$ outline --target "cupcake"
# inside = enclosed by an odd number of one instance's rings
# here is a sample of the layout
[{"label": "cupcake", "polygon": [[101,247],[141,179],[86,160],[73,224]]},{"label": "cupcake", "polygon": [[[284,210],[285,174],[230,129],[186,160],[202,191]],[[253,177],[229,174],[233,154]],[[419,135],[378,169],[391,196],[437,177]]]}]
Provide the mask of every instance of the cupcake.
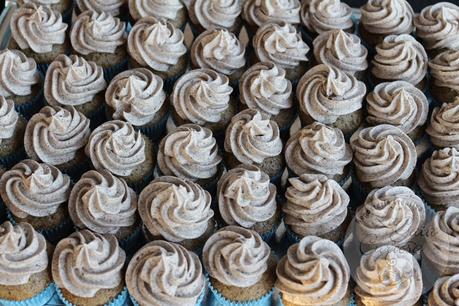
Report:
[{"label": "cupcake", "polygon": [[181,0],[128,0],[129,10],[131,22],[133,24],[142,18],[146,17],[151,16],[157,19],[162,19],[166,20],[171,23],[177,28],[183,29],[186,23],[187,19],[187,12],[185,7]]},{"label": "cupcake", "polygon": [[231,32],[238,34],[242,26],[242,20],[240,16],[241,14],[243,1],[239,0],[222,1],[206,0],[190,0],[188,11],[189,18],[192,24],[192,28],[196,35],[204,31],[214,28],[224,28]]},{"label": "cupcake", "polygon": [[71,184],[70,177],[62,173],[58,168],[44,163],[40,163],[29,159],[21,162],[17,164],[12,168],[4,173],[0,180],[0,192],[2,199],[9,211],[8,216],[11,221],[15,223],[26,222],[33,226],[36,230],[40,232],[50,241],[54,242],[67,235],[71,232],[72,226],[68,219],[67,205],[71,188]]},{"label": "cupcake", "polygon": [[305,73],[299,81],[296,90],[300,118],[303,125],[308,125],[314,122],[319,122],[330,125],[341,130],[348,139],[352,133],[360,127],[364,117],[362,106],[363,101],[366,94],[366,88],[365,83],[358,81],[355,77],[344,72],[334,67],[321,64],[312,68]]},{"label": "cupcake", "polygon": [[203,298],[206,285],[201,263],[198,256],[179,245],[161,240],[157,240],[147,244],[136,253],[129,263],[126,273],[126,284],[132,301],[135,306],[160,305],[180,306],[199,305]]},{"label": "cupcake", "polygon": [[146,231],[148,240],[158,240],[162,239],[180,244],[191,251],[199,251],[203,246],[208,237],[213,233],[215,225],[213,219],[214,213],[211,207],[211,195],[200,186],[192,181],[171,176],[162,176],[154,180],[146,187],[142,191],[139,198],[139,213],[142,219],[144,227]]},{"label": "cupcake", "polygon": [[211,236],[205,244],[202,257],[204,266],[209,275],[209,287],[211,291],[211,295],[210,299],[211,305],[245,305],[249,306],[262,305],[269,305],[272,297],[275,280],[275,268],[276,264],[275,259],[268,245],[255,231],[236,226],[228,226],[223,228]]},{"label": "cupcake", "polygon": [[439,54],[429,62],[429,66],[432,79],[430,82],[430,92],[436,101],[440,103],[449,103],[454,101],[459,94],[459,51],[453,51],[445,51]]},{"label": "cupcake", "polygon": [[[0,223],[3,223],[7,218],[6,212],[6,208],[0,196]],[[5,173],[6,169],[0,164],[0,178]]]},{"label": "cupcake", "polygon": [[149,138],[148,138],[139,131],[135,131],[131,124],[118,120],[113,120],[105,123],[96,128],[91,134],[88,142],[85,148],[85,152],[91,161],[92,167],[96,170],[106,169],[115,175],[123,178],[135,191],[140,192],[141,189],[148,184],[152,177],[156,161],[155,160],[153,144]]},{"label": "cupcake", "polygon": [[104,68],[104,75],[107,81],[111,80],[116,74],[126,69],[127,65],[126,36],[126,24],[116,17],[104,12],[100,13],[93,11],[85,11],[77,17],[72,26],[70,33],[70,38],[73,52],[85,58],[86,60],[94,62]]},{"label": "cupcake", "polygon": [[297,242],[302,238],[308,236],[316,236],[330,240],[336,243],[342,244],[349,221],[347,217],[350,198],[344,189],[335,181],[322,174],[304,174],[298,177],[288,179],[290,184],[285,193],[286,202],[282,206],[282,210],[284,214],[284,222],[288,230],[287,231],[288,238],[292,241]]},{"label": "cupcake", "polygon": [[52,275],[57,287],[58,294],[63,303],[68,306],[73,305],[85,305],[89,306],[104,305],[118,306],[125,305],[127,298],[127,291],[124,286],[123,269],[125,263],[126,257],[124,250],[119,247],[116,237],[110,234],[103,235],[94,233],[88,230],[82,230],[74,233],[59,242],[56,246],[52,260]]},{"label": "cupcake", "polygon": [[383,42],[376,46],[376,53],[372,61],[371,76],[371,82],[376,85],[383,82],[399,80],[408,82],[422,90],[426,90],[426,78],[428,62],[428,57],[422,45],[411,36],[406,33],[401,35],[391,35],[386,37]]},{"label": "cupcake", "polygon": [[168,116],[169,105],[166,101],[166,94],[163,88],[163,79],[146,68],[137,68],[122,72],[114,77],[108,87],[105,93],[106,112],[109,119],[122,120],[127,121],[153,140],[161,138],[164,134],[166,130],[166,123]]},{"label": "cupcake", "polygon": [[410,253],[393,246],[382,246],[363,255],[354,275],[354,279],[357,285],[355,289],[356,299],[357,306],[405,305],[404,306],[422,305],[420,300],[423,289],[423,284],[420,266],[414,257]]},{"label": "cupcake", "polygon": [[335,244],[328,240],[313,236],[307,236],[297,243],[289,247],[286,254],[279,262],[276,269],[277,279],[275,286],[280,293],[281,302],[284,306],[307,305],[351,305],[352,292],[350,284],[350,267],[340,248]]},{"label": "cupcake", "polygon": [[308,53],[309,49],[308,45],[303,41],[300,34],[293,25],[283,22],[278,23],[266,23],[258,29],[252,41],[255,55],[257,60],[262,62],[271,61],[286,71],[286,77],[293,82],[298,80],[303,75],[307,68],[306,62],[308,61],[306,54]]},{"label": "cupcake", "polygon": [[458,304],[457,303],[459,299],[459,294],[457,289],[459,285],[459,274],[455,274],[451,276],[447,276],[437,279],[433,288],[428,296],[428,306],[445,306]]},{"label": "cupcake", "polygon": [[382,43],[385,38],[390,35],[410,34],[414,29],[413,22],[414,12],[407,0],[368,0],[366,4],[360,8],[361,15],[360,24],[360,34],[364,41],[372,47]]},{"label": "cupcake", "polygon": [[277,206],[277,189],[275,185],[270,182],[270,177],[256,166],[252,165],[241,165],[230,170],[224,174],[218,182],[217,195],[218,206],[221,217],[227,225],[236,225],[254,230],[261,235],[264,240],[268,241],[273,237],[278,225],[280,222],[280,210]]},{"label": "cupcake", "polygon": [[49,245],[45,239],[40,233],[36,232],[30,224],[26,223],[21,223],[13,226],[10,222],[6,222],[0,225],[0,304],[5,305],[33,305],[39,306],[46,305],[55,293],[55,289],[48,264],[49,260],[48,249]]},{"label": "cupcake", "polygon": [[128,6],[127,3],[128,0],[75,0],[75,10],[76,16],[88,10],[99,13],[99,14],[104,12],[113,16],[120,16],[121,18],[127,15]]},{"label": "cupcake", "polygon": [[438,148],[453,147],[459,151],[459,98],[454,101],[456,102],[448,103],[444,103],[440,106],[433,109],[431,117],[430,122],[425,132],[430,136],[431,143]]},{"label": "cupcake", "polygon": [[184,73],[188,66],[187,48],[184,42],[184,34],[170,22],[163,20],[159,20],[153,17],[147,17],[141,19],[135,23],[129,34],[128,41],[129,64],[130,68],[143,67],[148,68],[164,79],[167,87],[171,88],[176,79]]},{"label": "cupcake", "polygon": [[40,112],[32,116],[27,125],[24,137],[24,146],[27,156],[32,159],[56,166],[63,172],[68,174],[74,178],[78,178],[84,170],[84,163],[87,161],[83,149],[88,141],[90,133],[90,120],[71,106],[59,107],[61,106],[45,106]]},{"label": "cupcake", "polygon": [[174,86],[170,99],[172,107],[172,119],[176,126],[188,123],[198,124],[211,130],[219,138],[223,138],[225,129],[228,125],[231,119],[237,112],[238,105],[236,100],[232,95],[233,89],[229,84],[229,80],[227,76],[210,69],[200,69],[190,70],[178,79]]},{"label": "cupcake", "polygon": [[73,6],[73,1],[71,0],[16,0],[19,5],[19,6],[23,6],[27,4],[34,4],[38,6],[47,6],[51,8],[53,10],[58,12],[63,16],[64,20],[66,20],[70,21],[71,14]]},{"label": "cupcake", "polygon": [[2,96],[0,96],[0,165],[2,165],[6,168],[8,168],[23,158],[25,154],[24,150],[23,141],[27,121],[22,116],[18,114],[14,107],[14,103],[11,99],[6,99]]}]

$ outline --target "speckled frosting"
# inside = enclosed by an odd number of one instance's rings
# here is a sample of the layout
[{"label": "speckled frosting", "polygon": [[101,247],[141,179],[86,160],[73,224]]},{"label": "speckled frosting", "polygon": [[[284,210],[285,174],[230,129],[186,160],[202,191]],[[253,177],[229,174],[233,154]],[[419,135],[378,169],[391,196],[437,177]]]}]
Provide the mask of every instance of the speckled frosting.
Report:
[{"label": "speckled frosting", "polygon": [[426,133],[429,134],[431,142],[437,147],[443,148],[448,147],[453,147],[459,150],[459,99],[456,99],[456,101],[452,103],[444,103],[440,106],[433,109],[432,114],[429,125],[426,130]]},{"label": "speckled frosting", "polygon": [[0,95],[0,145],[2,142],[2,140],[10,139],[14,134],[17,124],[19,117],[17,112],[14,107],[14,102]]},{"label": "speckled frosting", "polygon": [[104,12],[114,16],[120,15],[120,8],[127,3],[127,0],[76,0],[76,5],[81,13],[87,10],[94,11],[100,13]]},{"label": "speckled frosting", "polygon": [[287,22],[291,24],[300,24],[300,9],[301,5],[299,0],[247,0],[243,2],[244,4],[242,16],[248,24],[259,27],[268,22]]},{"label": "speckled frosting", "polygon": [[240,14],[241,14],[243,1],[239,0],[192,0],[189,9],[189,15],[191,20],[199,25],[206,30],[212,28],[223,28],[230,29],[234,27]]},{"label": "speckled frosting", "polygon": [[448,50],[443,52],[439,54],[433,59],[429,63],[430,72],[432,76],[433,80],[431,82],[440,87],[445,87],[452,90],[459,91],[459,50],[457,51]]},{"label": "speckled frosting", "polygon": [[433,288],[428,298],[428,306],[444,306],[457,305],[459,302],[459,293],[458,289],[459,285],[459,274],[455,274],[451,276],[447,276],[437,279]]},{"label": "speckled frosting", "polygon": [[130,15],[136,20],[144,17],[151,16],[161,19],[175,20],[178,16],[178,12],[183,9],[184,6],[180,0],[128,0],[129,8]]},{"label": "speckled frosting", "polygon": [[352,19],[352,10],[350,6],[339,0],[306,0],[308,1],[303,1],[301,11],[301,18],[302,22],[310,32],[320,34],[328,31],[338,29],[345,30],[349,30],[354,26]]},{"label": "speckled frosting", "polygon": [[383,35],[396,34],[408,34],[412,32],[414,28],[413,23],[414,13],[409,3],[405,0],[368,0],[366,4],[361,7],[361,22],[366,30],[371,33]]},{"label": "speckled frosting", "polygon": [[40,82],[40,75],[37,69],[36,62],[32,59],[27,57],[22,51],[5,49],[0,52],[0,95],[5,97],[16,96],[24,96],[32,94],[32,86]]}]

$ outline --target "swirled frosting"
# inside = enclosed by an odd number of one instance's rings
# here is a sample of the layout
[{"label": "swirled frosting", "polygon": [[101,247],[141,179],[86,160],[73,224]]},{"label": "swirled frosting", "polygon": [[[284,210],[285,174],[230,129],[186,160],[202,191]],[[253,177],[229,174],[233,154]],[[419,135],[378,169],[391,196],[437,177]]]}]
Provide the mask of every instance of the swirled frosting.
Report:
[{"label": "swirled frosting", "polygon": [[236,35],[225,29],[210,29],[200,34],[193,43],[191,50],[191,58],[193,65],[202,68],[209,68],[226,75],[230,75],[245,66],[246,62],[245,55],[245,48],[238,39]]},{"label": "swirled frosting", "polygon": [[270,183],[270,177],[256,166],[250,165],[241,165],[236,168],[231,169],[222,176],[218,183],[217,191],[219,211],[226,224],[233,225],[238,225],[249,228],[258,223],[266,221],[273,217],[277,209],[276,196],[277,193],[276,186]]},{"label": "swirled frosting", "polygon": [[429,63],[430,72],[433,78],[433,82],[440,87],[445,87],[459,91],[459,50],[457,51],[448,50],[439,54],[433,59]]},{"label": "swirled frosting", "polygon": [[292,69],[304,62],[308,60],[306,56],[309,50],[308,45],[302,40],[301,35],[297,31],[293,25],[283,22],[279,23],[267,23],[258,29],[253,39],[253,44],[257,58],[262,62],[271,61],[285,69]]},{"label": "swirled frosting", "polygon": [[212,28],[224,28],[229,29],[234,26],[242,10],[242,0],[192,0],[189,10],[193,13],[190,13],[190,17],[196,20],[198,24],[202,26],[205,30]]},{"label": "swirled frosting", "polygon": [[287,201],[282,207],[284,214],[284,222],[297,234],[302,236],[313,235],[322,235],[330,232],[336,229],[345,221],[347,214],[347,207],[350,201],[350,198],[340,185],[334,180],[328,178],[324,175],[310,174],[304,174],[299,177],[289,179],[290,184],[285,194]]},{"label": "swirled frosting", "polygon": [[151,122],[154,118],[158,111],[162,106],[166,98],[166,94],[163,89],[163,79],[146,68],[138,68],[118,73],[112,80],[105,93],[105,101],[114,111],[112,118],[124,120],[136,126],[141,126]]},{"label": "swirled frosting", "polygon": [[210,69],[196,69],[190,71],[183,75],[175,82],[173,91],[170,97],[171,102],[175,110],[179,117],[190,122],[202,125],[210,122],[214,123],[220,121],[222,115],[228,108],[233,90],[229,84],[229,80],[227,76]]},{"label": "swirled frosting", "polygon": [[399,128],[405,133],[409,133],[422,126],[426,123],[429,110],[429,103],[423,92],[410,83],[403,81],[395,81],[378,84],[370,94],[366,96],[367,104],[367,122],[372,125],[385,124],[393,125]]},{"label": "swirled frosting", "polygon": [[368,52],[366,48],[362,45],[359,37],[353,34],[344,32],[343,30],[330,30],[332,31],[325,32],[319,35],[313,42],[314,50],[314,57],[319,64],[325,64],[336,68],[342,71],[353,75],[357,72],[361,72],[366,70],[368,66],[367,58]]},{"label": "swirled frosting", "polygon": [[361,22],[366,30],[371,33],[388,35],[391,34],[409,34],[414,30],[413,21],[414,12],[409,3],[405,0],[369,0],[365,5],[361,7]]},{"label": "swirled frosting", "polygon": [[87,228],[96,233],[105,234],[109,233],[116,234],[121,228],[133,226],[136,221],[137,201],[137,197],[134,191],[128,186],[124,180],[113,175],[108,170],[102,169],[98,171],[91,170],[83,174],[79,181],[73,187],[69,197],[68,207],[70,216],[74,224],[79,228]]},{"label": "swirled frosting", "polygon": [[362,256],[354,278],[357,284],[355,292],[362,302],[363,305],[387,305],[402,306],[415,305],[418,301],[422,294],[423,286],[421,271],[419,265],[414,257],[408,252],[393,246],[383,246],[375,250],[369,252]]},{"label": "swirled frosting", "polygon": [[391,35],[386,37],[382,43],[376,46],[376,54],[372,62],[373,67],[371,71],[374,76],[382,80],[401,80],[406,81],[414,85],[416,85],[424,79],[427,72],[428,58],[423,46],[412,36],[407,34],[403,34],[401,35]]},{"label": "swirled frosting", "polygon": [[242,15],[245,21],[252,25],[261,26],[268,22],[287,22],[291,24],[300,24],[300,11],[301,5],[299,0],[286,0],[282,1],[276,0],[248,0],[244,2],[243,12]]},{"label": "swirled frosting", "polygon": [[298,176],[305,173],[310,174],[323,174],[330,177],[344,173],[344,167],[350,163],[352,159],[352,152],[348,144],[346,144],[343,133],[339,129],[327,126],[320,123],[316,122],[305,127],[293,135],[287,142],[285,146],[285,159],[288,167]]},{"label": "swirled frosting", "polygon": [[286,73],[284,69],[271,62],[261,62],[254,65],[244,72],[239,82],[240,99],[243,104],[247,105],[248,108],[257,110],[263,114],[272,116],[278,115],[281,111],[292,107],[292,84],[286,77]]},{"label": "swirled frosting", "polygon": [[224,146],[225,151],[232,153],[239,162],[246,164],[251,164],[256,163],[261,164],[267,158],[278,156],[282,150],[282,141],[280,137],[279,127],[276,122],[272,121],[268,116],[264,115],[256,110],[248,109],[239,113],[233,117],[226,131]]},{"label": "swirled frosting", "polygon": [[303,23],[307,28],[311,32],[320,34],[332,30],[340,29],[343,30],[349,30],[353,27],[352,14],[352,10],[350,6],[339,0],[308,0],[303,2],[300,15]]},{"label": "swirled frosting", "polygon": [[161,240],[157,240],[147,244],[137,252],[131,260],[126,271],[126,285],[131,296],[141,305],[160,305],[183,306],[193,306],[195,305],[205,286],[205,280],[199,258],[196,254],[187,250],[182,246]]},{"label": "swirled frosting", "polygon": [[301,110],[317,121],[328,124],[332,124],[341,116],[352,113],[362,108],[362,104],[366,91],[366,87],[364,83],[357,80],[354,76],[346,74],[337,68],[321,64],[307,71],[300,80],[297,86],[296,92],[299,105]]},{"label": "swirled frosting", "polygon": [[53,45],[60,45],[64,43],[66,32],[68,25],[62,21],[62,17],[60,13],[47,6],[37,6],[33,4],[25,4],[15,11],[10,20],[11,34],[14,40],[21,49],[30,49],[34,52],[39,53],[45,53],[52,52],[53,48]]},{"label": "swirled frosting", "polygon": [[409,178],[413,172],[417,159],[416,149],[412,140],[400,129],[390,125],[385,124],[372,127],[364,128],[359,130],[353,134],[350,140],[350,144],[354,153],[354,158],[353,160],[357,176],[361,182],[370,184],[373,188],[386,186],[395,183],[400,180],[405,180]]},{"label": "swirled frosting", "polygon": [[20,218],[25,218],[29,216],[38,217],[46,217],[56,213],[59,206],[67,203],[70,192],[70,179],[68,175],[64,174],[56,167],[28,159],[17,164],[11,169],[5,172],[0,180],[0,190],[4,201],[11,213]]},{"label": "swirled frosting", "polygon": [[26,57],[25,54],[18,50],[13,50],[5,49],[0,52],[0,96],[9,97],[14,95],[21,96],[31,95],[32,91],[32,86],[40,82],[40,77],[36,63],[33,59]]},{"label": "swirled frosting", "polygon": [[179,59],[188,51],[184,43],[184,35],[182,31],[178,29],[168,21],[162,20],[158,20],[153,17],[146,17],[136,22],[129,34],[128,39],[128,52],[136,62],[142,66],[149,67],[157,71],[165,72],[178,63]]},{"label": "swirled frosting", "polygon": [[206,232],[208,226],[209,220],[213,217],[214,213],[210,207],[211,203],[211,198],[210,194],[197,184],[190,181],[171,176],[163,176],[156,179],[143,189],[139,199],[139,213],[145,226],[152,235],[161,237],[169,241],[176,242],[199,238]]},{"label": "swirled frosting", "polygon": [[128,0],[129,8],[130,15],[136,20],[145,17],[152,16],[156,18],[162,19],[175,20],[178,16],[178,12],[184,8],[184,6],[180,0]]},{"label": "swirled frosting", "polygon": [[270,249],[267,243],[263,241],[260,235],[254,231],[236,226],[227,226],[212,235],[207,241],[204,246],[203,253],[203,265],[211,277],[226,285],[244,288],[251,286],[258,282],[268,267],[267,262],[270,255]]},{"label": "swirled frosting", "polygon": [[48,5],[57,4],[61,1],[59,0],[18,0],[17,2],[21,5],[23,5],[27,3],[32,3],[40,5]]},{"label": "swirled frosting", "polygon": [[45,106],[39,112],[32,116],[27,125],[24,138],[24,146],[29,156],[33,157],[37,157],[44,162],[53,165],[61,165],[74,159],[78,151],[85,146],[89,138],[90,132],[90,120],[71,106],[62,107],[58,106]]},{"label": "swirled frosting", "polygon": [[120,9],[128,0],[76,0],[76,4],[80,12],[83,12],[87,10],[94,11],[100,13],[104,12],[111,15],[116,16],[120,14]]},{"label": "swirled frosting", "polygon": [[455,102],[451,103],[444,103],[439,107],[435,107],[433,110],[429,126],[427,127],[426,131],[429,135],[432,143],[437,147],[443,148],[446,147],[453,147],[459,150],[459,98]]},{"label": "swirled frosting", "polygon": [[176,176],[183,179],[187,179],[192,181],[196,181],[200,179],[207,179],[211,178],[217,174],[219,165],[222,159],[220,155],[216,140],[213,136],[211,130],[194,124],[186,124],[180,126],[161,140],[158,156],[158,165],[163,175],[167,175]]},{"label": "swirled frosting", "polygon": [[451,2],[439,2],[423,8],[419,15],[414,20],[414,24],[416,27],[416,35],[422,39],[426,49],[444,49],[459,50],[459,7]]},{"label": "swirled frosting", "polygon": [[11,138],[13,136],[19,117],[17,112],[14,107],[14,103],[12,100],[6,99],[2,96],[0,96],[0,145],[2,140]]},{"label": "swirled frosting", "polygon": [[371,192],[366,199],[364,205],[357,210],[355,218],[355,236],[361,243],[375,248],[385,245],[391,245],[402,248],[413,239],[416,234],[420,233],[423,228],[426,215],[423,201],[410,189],[406,187],[398,187],[386,186],[380,189],[376,189]]},{"label": "swirled frosting", "polygon": [[47,243],[43,235],[35,231],[31,225],[27,223],[20,223],[14,226],[8,221],[0,225],[0,272],[2,276],[0,279],[0,285],[9,286],[14,286],[27,284],[32,275],[47,270],[48,264]]},{"label": "swirled frosting", "polygon": [[92,101],[96,95],[104,90],[107,86],[104,76],[103,69],[94,62],[88,61],[82,57],[75,55],[67,56],[60,53],[50,65],[47,70],[44,86],[44,94],[47,102],[51,105],[68,105],[77,106]]},{"label": "swirled frosting", "polygon": [[459,274],[455,274],[451,276],[447,276],[437,279],[428,299],[428,306],[444,306],[457,305],[459,302]]},{"label": "swirled frosting", "polygon": [[97,170],[102,169],[107,169],[112,173],[119,176],[129,176],[135,168],[142,164],[146,160],[145,143],[140,131],[135,131],[131,124],[118,120],[113,120],[105,123],[96,128],[91,134],[85,150],[87,156],[89,156],[93,165]]},{"label": "swirled frosting", "polygon": [[116,17],[104,12],[100,13],[93,11],[85,11],[79,15],[73,24],[70,34],[70,38],[73,49],[80,54],[87,55],[93,53],[115,53],[116,49],[126,43],[126,24]]},{"label": "swirled frosting", "polygon": [[333,242],[313,236],[307,236],[297,243],[289,247],[286,255],[282,258],[278,264],[276,272],[278,278],[275,286],[282,294],[282,299],[293,304],[316,305],[334,305],[340,303],[347,293],[350,276],[350,267],[340,248]]},{"label": "swirled frosting", "polygon": [[115,288],[123,283],[123,268],[126,258],[125,252],[119,245],[116,237],[110,234],[103,235],[94,233],[88,230],[82,230],[74,233],[60,241],[55,248],[52,261],[52,273],[54,281],[59,288],[64,288],[74,295],[79,297],[88,298],[94,297],[99,290]]}]

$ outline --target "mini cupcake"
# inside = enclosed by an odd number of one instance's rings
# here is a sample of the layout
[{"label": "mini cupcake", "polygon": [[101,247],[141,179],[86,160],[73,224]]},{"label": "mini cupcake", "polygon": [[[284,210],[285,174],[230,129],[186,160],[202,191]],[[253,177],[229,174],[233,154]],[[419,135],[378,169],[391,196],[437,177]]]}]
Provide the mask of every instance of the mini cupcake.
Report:
[{"label": "mini cupcake", "polygon": [[77,16],[83,12],[87,10],[99,13],[99,14],[104,12],[113,16],[118,16],[122,18],[128,15],[127,13],[128,7],[127,0],[75,0],[75,12]]},{"label": "mini cupcake", "polygon": [[193,32],[198,35],[204,31],[214,28],[224,28],[231,32],[238,34],[242,26],[242,20],[240,16],[242,9],[243,1],[239,0],[222,1],[206,0],[191,0],[188,9],[189,18],[192,23]]},{"label": "mini cupcake", "polygon": [[142,219],[147,235],[147,240],[158,240],[162,239],[180,244],[191,251],[199,251],[203,246],[208,237],[213,233],[215,225],[213,218],[214,213],[211,207],[211,195],[200,186],[192,181],[171,176],[163,176],[154,180],[146,187],[142,191],[139,198],[139,213]]},{"label": "mini cupcake", "polygon": [[431,117],[430,122],[425,132],[430,136],[431,141],[435,147],[440,148],[452,147],[459,150],[459,98],[452,103],[444,103],[440,106],[433,109]]},{"label": "mini cupcake", "polygon": [[118,120],[113,120],[105,123],[96,128],[91,134],[88,142],[85,148],[86,155],[90,158],[92,167],[97,170],[106,169],[115,175],[123,178],[135,191],[140,192],[141,189],[148,184],[152,177],[156,161],[155,158],[153,144],[149,138],[148,138],[139,131],[135,131],[131,124]]},{"label": "mini cupcake", "polygon": [[269,305],[272,297],[274,284],[276,279],[275,273],[276,261],[268,245],[255,231],[236,226],[228,226],[223,228],[210,237],[205,244],[203,252],[203,264],[209,275],[209,287],[211,291],[210,301],[211,305],[244,305],[248,306],[263,305]]},{"label": "mini cupcake", "polygon": [[351,305],[352,291],[350,284],[350,267],[345,257],[339,247],[334,243],[328,240],[313,236],[307,236],[297,243],[289,247],[287,253],[279,262],[276,269],[277,279],[275,286],[280,292],[281,301],[283,306],[310,305]]},{"label": "mini cupcake", "polygon": [[179,245],[161,240],[157,240],[147,244],[136,253],[129,263],[126,273],[126,282],[130,297],[135,306],[158,305],[183,306],[199,305],[203,298],[206,285],[201,263],[198,256]]},{"label": "mini cupcake", "polygon": [[136,128],[153,140],[161,138],[164,134],[166,130],[166,123],[168,116],[169,105],[166,101],[166,94],[163,88],[163,79],[146,68],[137,68],[130,70],[124,71],[113,78],[105,93],[106,109],[107,115],[109,119],[122,120],[129,122]]},{"label": "mini cupcake", "polygon": [[401,35],[391,35],[386,37],[383,42],[376,46],[376,53],[372,61],[372,65],[371,72],[372,76],[371,81],[374,85],[384,82],[396,80],[400,80],[408,82],[422,90],[426,90],[426,78],[428,62],[428,57],[422,45],[411,36],[406,33]]},{"label": "mini cupcake", "polygon": [[0,304],[5,305],[33,305],[39,306],[46,305],[55,293],[55,287],[51,277],[51,272],[49,268],[48,249],[49,245],[45,239],[40,233],[36,232],[30,224],[26,223],[21,223],[14,226],[8,221],[0,225]]},{"label": "mini cupcake", "polygon": [[166,86],[170,89],[177,78],[185,72],[188,66],[187,48],[184,42],[184,33],[169,22],[164,20],[159,20],[153,17],[145,17],[135,23],[129,34],[128,42],[129,64],[130,68],[143,67],[148,68],[163,78],[166,82]]},{"label": "mini cupcake", "polygon": [[72,26],[70,33],[70,38],[73,52],[83,57],[88,61],[92,61],[104,68],[104,75],[108,82],[117,74],[127,68],[126,34],[126,24],[116,17],[104,12],[100,13],[92,11],[85,11],[77,17]]},{"label": "mini cupcake", "polygon": [[458,304],[457,303],[459,299],[459,294],[457,289],[459,285],[459,274],[455,274],[451,276],[447,276],[437,279],[433,288],[428,297],[428,306],[445,306]]},{"label": "mini cupcake", "polygon": [[88,230],[82,230],[74,233],[59,242],[56,246],[52,260],[52,275],[57,287],[57,292],[62,302],[67,306],[76,305],[85,305],[89,306],[104,305],[118,306],[125,305],[128,296],[127,291],[124,286],[123,269],[125,263],[126,257],[124,250],[119,247],[116,237],[110,234],[102,235],[94,233]]},{"label": "mini cupcake", "polygon": [[0,193],[5,204],[9,210],[9,219],[15,223],[26,222],[30,224],[52,242],[57,241],[71,232],[72,225],[68,218],[67,204],[71,188],[71,184],[70,177],[62,173],[60,170],[53,166],[31,160],[24,160],[16,165],[12,168],[4,173],[0,180]]},{"label": "mini cupcake", "polygon": [[361,15],[360,24],[360,34],[364,41],[373,47],[383,42],[384,38],[390,35],[410,34],[414,29],[413,23],[414,13],[412,8],[407,0],[368,0],[366,4],[360,8]]},{"label": "mini cupcake", "polygon": [[296,94],[300,112],[300,118],[303,125],[308,125],[314,122],[320,122],[340,129],[347,138],[358,129],[364,118],[362,106],[363,101],[366,94],[366,88],[365,83],[359,81],[353,76],[345,73],[337,68],[321,64],[307,71],[299,81],[296,90]]},{"label": "mini cupcake", "polygon": [[133,24],[142,18],[146,17],[151,16],[157,19],[164,19],[171,23],[178,28],[183,29],[186,23],[187,19],[187,13],[186,8],[183,3],[179,0],[128,0],[129,10],[131,22]]},{"label": "mini cupcake", "polygon": [[429,62],[429,66],[432,79],[430,82],[430,92],[436,101],[440,103],[449,103],[454,101],[457,96],[459,96],[459,50],[457,51],[445,51],[439,54]]},{"label": "mini cupcake", "polygon": [[360,264],[357,268],[354,278],[357,285],[355,289],[356,299],[357,306],[405,305],[404,306],[422,305],[421,298],[423,288],[423,284],[420,266],[414,257],[410,253],[393,246],[383,246],[367,253],[360,259]]},{"label": "mini cupcake", "polygon": [[16,2],[20,5],[18,6],[23,6],[27,4],[32,4],[51,7],[51,9],[58,12],[63,16],[64,20],[68,20],[69,21],[73,6],[73,1],[71,0],[19,0]]},{"label": "mini cupcake", "polygon": [[14,101],[7,99],[0,95],[0,165],[3,165],[7,169],[23,158],[25,154],[24,150],[23,141],[27,121],[17,113],[14,107]]},{"label": "mini cupcake", "polygon": [[308,61],[306,54],[308,53],[309,49],[308,45],[302,40],[301,35],[297,31],[293,25],[283,22],[278,23],[266,23],[258,29],[252,41],[255,55],[257,60],[262,62],[271,61],[280,67],[285,69],[287,78],[293,82],[297,80],[303,75],[307,68],[306,62]]},{"label": "mini cupcake", "polygon": [[71,106],[62,107],[58,106],[46,106],[31,118],[27,124],[24,137],[24,146],[27,156],[32,159],[56,166],[63,172],[68,174],[74,178],[78,178],[84,170],[84,165],[86,158],[83,149],[88,141],[90,133],[90,121],[86,117]]}]

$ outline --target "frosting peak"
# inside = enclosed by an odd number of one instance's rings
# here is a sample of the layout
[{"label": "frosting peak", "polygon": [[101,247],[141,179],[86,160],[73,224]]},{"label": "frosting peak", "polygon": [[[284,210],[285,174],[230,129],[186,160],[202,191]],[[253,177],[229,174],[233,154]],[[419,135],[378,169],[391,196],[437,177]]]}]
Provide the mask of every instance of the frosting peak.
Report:
[{"label": "frosting peak", "polygon": [[405,0],[369,0],[365,5],[361,7],[361,22],[367,31],[371,33],[388,35],[391,34],[409,34],[414,30],[413,21],[414,12],[409,3]]},{"label": "frosting peak", "polygon": [[40,82],[40,75],[37,69],[36,62],[32,59],[27,57],[25,54],[18,50],[12,50],[6,49],[1,51],[0,52],[0,95],[6,97],[6,98],[14,95],[21,96],[31,95],[32,91],[32,86]]},{"label": "frosting peak", "polygon": [[76,0],[76,4],[78,7],[80,12],[83,12],[87,10],[94,11],[100,13],[104,12],[113,16],[116,16],[120,14],[120,9],[128,0]]},{"label": "frosting peak", "polygon": [[445,147],[453,147],[459,150],[459,99],[455,99],[457,100],[452,103],[444,103],[439,107],[435,107],[433,110],[429,126],[427,127],[426,131],[429,135],[432,142],[436,147],[444,148]]},{"label": "frosting peak", "polygon": [[193,0],[189,9],[194,13],[190,14],[190,18],[195,18],[198,24],[200,24],[204,29],[217,28],[222,28],[231,29],[235,24],[242,10],[242,0]]},{"label": "frosting peak", "polygon": [[337,29],[348,30],[352,29],[353,25],[352,16],[352,10],[350,6],[339,0],[308,0],[303,2],[301,10],[301,17],[303,24],[307,27],[309,31],[320,34],[328,31]]},{"label": "frosting peak", "polygon": [[10,139],[14,134],[19,117],[17,112],[14,107],[14,103],[12,100],[8,100],[4,97],[0,95],[0,145],[3,140]]},{"label": "frosting peak", "polygon": [[242,16],[249,24],[258,26],[258,27],[268,22],[287,22],[291,24],[300,24],[300,11],[301,5],[299,0],[248,0],[244,2],[243,12]]},{"label": "frosting peak", "polygon": [[459,293],[458,289],[459,285],[459,273],[451,276],[446,276],[438,279],[435,283],[434,287],[431,292],[428,299],[428,306],[442,306],[457,305],[459,301]]}]

